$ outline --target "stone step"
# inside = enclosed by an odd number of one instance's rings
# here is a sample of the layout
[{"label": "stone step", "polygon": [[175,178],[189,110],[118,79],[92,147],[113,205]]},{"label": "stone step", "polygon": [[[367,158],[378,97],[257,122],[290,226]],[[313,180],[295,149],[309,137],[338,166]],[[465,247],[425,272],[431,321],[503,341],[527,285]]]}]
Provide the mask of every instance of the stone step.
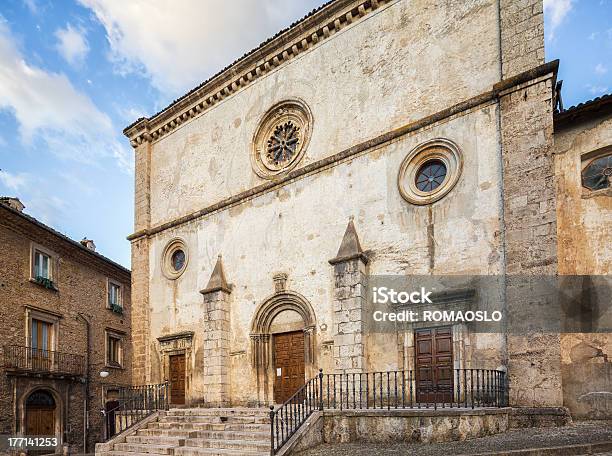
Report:
[{"label": "stone step", "polygon": [[225,422],[240,423],[269,423],[269,417],[264,415],[197,415],[169,415],[158,418],[160,422],[182,423],[191,422],[204,422],[221,423]]},{"label": "stone step", "polygon": [[136,435],[141,436],[163,436],[185,438],[194,437],[198,437],[197,431],[186,429],[173,429],[151,428],[145,428],[143,429],[139,429],[136,433]]},{"label": "stone step", "polygon": [[256,431],[265,431],[270,429],[269,423],[255,423],[213,422],[184,422],[180,423],[172,422],[164,422],[160,421],[147,424],[147,429],[162,429],[185,430],[233,430]]},{"label": "stone step", "polygon": [[246,416],[250,416],[257,415],[269,417],[269,409],[263,408],[193,408],[181,409],[177,408],[175,409],[171,409],[163,413],[162,416],[188,416],[192,415],[205,416],[237,416],[241,415]]},{"label": "stone step", "polygon": [[150,454],[148,453],[143,453],[129,452],[115,451],[111,451],[109,452],[100,454],[99,456],[147,456]]},{"label": "stone step", "polygon": [[249,431],[230,430],[212,431],[191,431],[189,438],[208,439],[235,440],[245,440],[268,441],[270,438],[270,432],[268,428],[267,430],[247,432]]},{"label": "stone step", "polygon": [[182,437],[172,436],[166,436],[157,434],[147,435],[140,435],[136,435],[128,436],[126,438],[127,443],[145,444],[162,445],[176,446],[180,446],[184,445],[185,438],[189,436]]},{"label": "stone step", "polygon": [[176,446],[172,445],[161,445],[147,444],[125,443],[115,443],[113,450],[116,451],[131,453],[149,454],[168,455],[173,455]]},{"label": "stone step", "polygon": [[175,455],[180,456],[197,456],[201,455],[212,456],[269,456],[270,451],[252,451],[240,449],[236,450],[232,449],[204,448],[186,447],[181,447],[176,449]]},{"label": "stone step", "polygon": [[219,439],[214,439],[196,438],[194,439],[188,439],[184,442],[186,447],[208,448],[235,449],[241,449],[253,451],[269,451],[270,447],[270,442],[266,440],[243,440],[239,439],[235,440]]}]

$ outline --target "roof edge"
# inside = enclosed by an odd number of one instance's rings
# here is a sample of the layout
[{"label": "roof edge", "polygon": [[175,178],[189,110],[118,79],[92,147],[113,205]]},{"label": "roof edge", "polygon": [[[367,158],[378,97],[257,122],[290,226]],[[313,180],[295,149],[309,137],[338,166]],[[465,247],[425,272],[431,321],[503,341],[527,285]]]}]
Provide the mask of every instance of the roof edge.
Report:
[{"label": "roof edge", "polygon": [[372,12],[384,6],[395,3],[399,0],[331,0],[245,54],[228,66],[176,100],[159,112],[150,117],[140,118],[125,128],[122,133],[130,139],[131,147],[136,147],[144,142],[158,139],[192,118],[196,117],[219,102],[305,51]]},{"label": "roof edge", "polygon": [[119,271],[124,274],[131,275],[131,270],[119,264],[107,257],[84,246],[79,242],[58,231],[27,214],[19,211],[5,204],[0,203],[0,208],[8,211],[26,222],[31,223],[74,247],[79,251],[88,255]]},{"label": "roof edge", "polygon": [[554,128],[556,132],[575,124],[602,117],[612,114],[612,93],[610,93],[579,104],[554,114]]}]

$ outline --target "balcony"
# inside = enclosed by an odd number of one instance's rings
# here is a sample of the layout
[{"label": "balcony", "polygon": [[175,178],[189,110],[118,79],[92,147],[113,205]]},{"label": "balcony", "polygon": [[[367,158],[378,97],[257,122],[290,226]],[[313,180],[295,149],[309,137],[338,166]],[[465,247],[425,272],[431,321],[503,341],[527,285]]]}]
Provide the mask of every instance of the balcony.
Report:
[{"label": "balcony", "polygon": [[56,377],[84,377],[86,369],[84,356],[79,355],[48,350],[42,350],[28,347],[14,346],[5,346],[3,350],[3,367],[10,373],[17,375],[46,375]]}]

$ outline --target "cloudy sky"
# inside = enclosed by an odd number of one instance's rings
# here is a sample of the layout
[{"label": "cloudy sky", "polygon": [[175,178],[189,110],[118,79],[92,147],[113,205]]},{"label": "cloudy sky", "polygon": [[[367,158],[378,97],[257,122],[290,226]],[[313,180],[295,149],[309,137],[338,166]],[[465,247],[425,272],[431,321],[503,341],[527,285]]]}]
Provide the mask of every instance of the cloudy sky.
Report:
[{"label": "cloudy sky", "polygon": [[[267,38],[319,5],[324,0],[234,0],[223,2],[208,0],[1,0],[0,5],[0,195],[17,195],[25,203],[27,212],[75,239],[94,238],[100,252],[129,267],[129,243],[124,239],[132,230],[133,160],[131,148],[121,133],[124,127],[140,116],[152,114]],[[612,91],[612,0],[544,0],[547,59],[561,58],[560,78],[564,80],[564,103],[568,106]]]}]

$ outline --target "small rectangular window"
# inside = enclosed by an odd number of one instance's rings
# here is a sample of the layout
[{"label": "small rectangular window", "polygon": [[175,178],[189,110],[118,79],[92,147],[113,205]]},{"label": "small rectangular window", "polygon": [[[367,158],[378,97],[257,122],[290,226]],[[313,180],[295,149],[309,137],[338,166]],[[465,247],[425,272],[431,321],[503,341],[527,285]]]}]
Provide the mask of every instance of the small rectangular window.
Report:
[{"label": "small rectangular window", "polygon": [[121,367],[122,363],[122,340],[120,336],[108,333],[107,336],[107,365],[115,367]]},{"label": "small rectangular window", "polygon": [[33,274],[34,278],[51,279],[51,257],[48,255],[38,250],[34,251],[34,269]]},{"label": "small rectangular window", "polygon": [[122,306],[121,299],[121,286],[112,282],[109,282],[108,287],[108,307],[112,308],[115,306]]}]

